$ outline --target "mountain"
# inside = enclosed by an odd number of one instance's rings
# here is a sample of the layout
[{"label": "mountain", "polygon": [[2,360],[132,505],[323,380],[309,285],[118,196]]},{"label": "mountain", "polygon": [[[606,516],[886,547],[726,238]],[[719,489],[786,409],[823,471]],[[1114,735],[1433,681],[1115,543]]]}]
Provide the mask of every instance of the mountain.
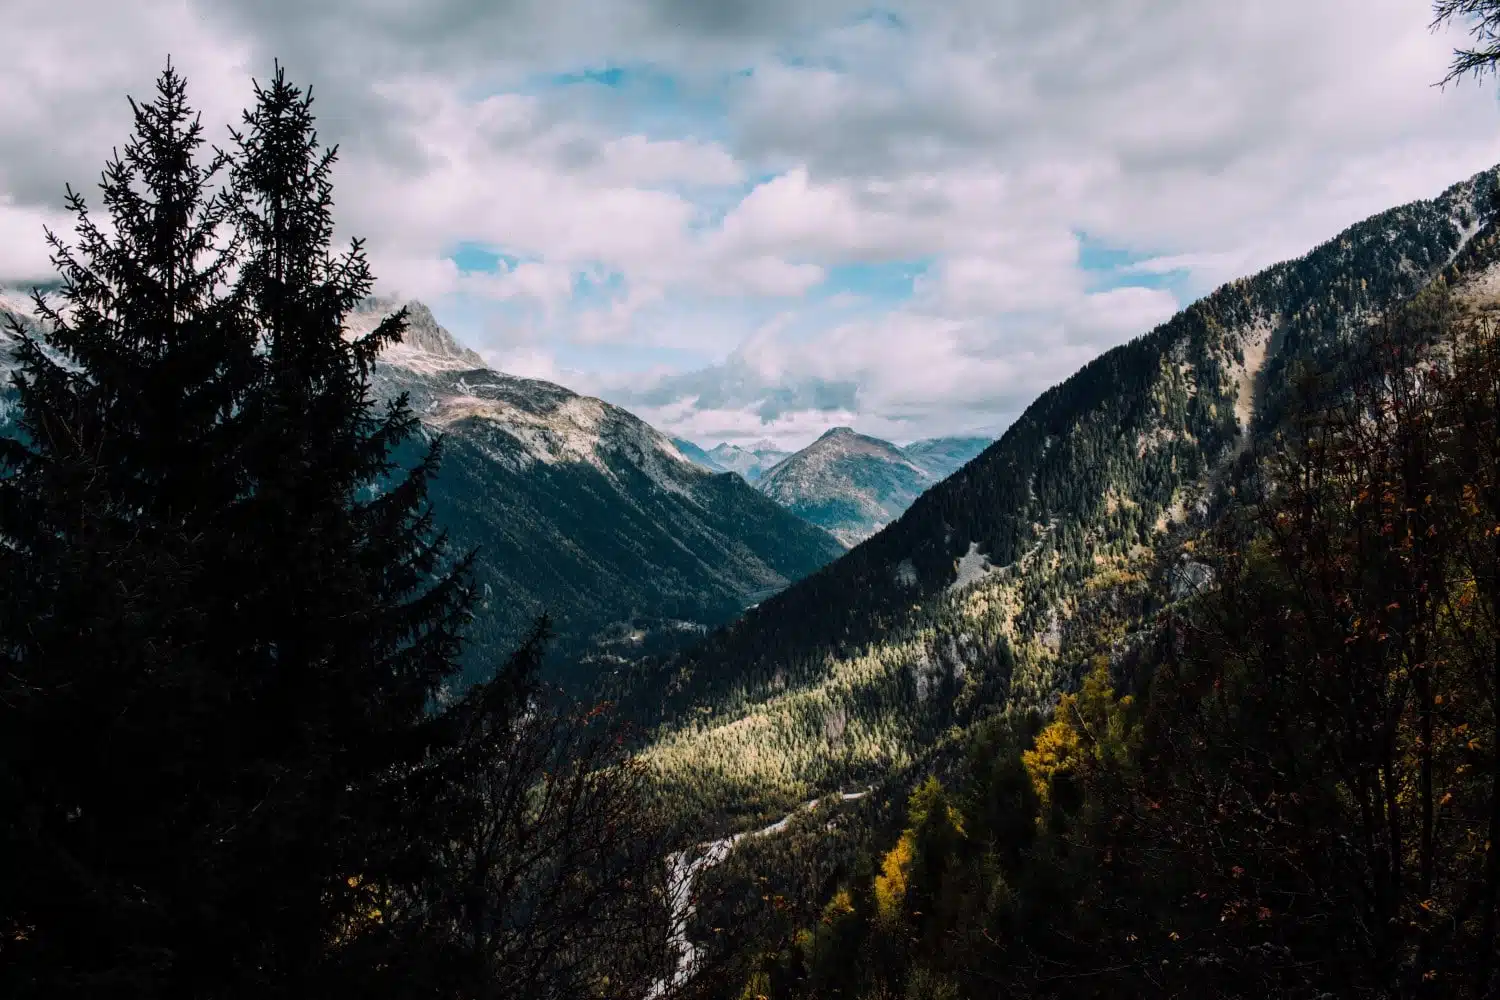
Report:
[{"label": "mountain", "polygon": [[855,545],[898,516],[928,487],[940,478],[916,463],[891,443],[857,433],[849,427],[834,427],[804,449],[782,460],[764,474],[756,484],[759,490],[799,516],[826,529],[846,545]]},{"label": "mountain", "polygon": [[802,450],[786,458],[762,475],[755,487],[802,518],[823,527],[845,544],[852,546],[877,531],[905,510],[937,478],[908,458],[893,444],[860,434],[847,427],[835,427]]},{"label": "mountain", "polygon": [[[484,660],[508,649],[534,616],[546,611],[558,635],[559,661],[580,684],[616,662],[619,654],[682,641],[724,621],[832,560],[840,550],[832,537],[777,507],[737,477],[715,474],[694,464],[666,437],[623,409],[553,384],[496,373],[439,327],[425,305],[408,304],[410,327],[405,343],[389,348],[375,372],[375,388],[383,397],[406,391],[428,430],[446,435],[444,463],[431,492],[436,519],[460,548],[479,547],[476,576],[486,601],[473,631],[472,670],[484,670]],[[376,301],[350,317],[351,333],[373,326],[396,303]]]},{"label": "mountain", "polygon": [[720,464],[706,451],[696,444],[685,439],[673,437],[671,442],[687,459],[713,472],[720,473],[731,471]]},{"label": "mountain", "polygon": [[925,469],[937,479],[946,478],[982,452],[987,447],[995,441],[991,437],[944,437],[916,441],[902,448],[903,454],[914,463]]},{"label": "mountain", "polygon": [[904,449],[845,427],[830,429],[814,443],[776,464],[756,481],[757,488],[799,516],[826,529],[847,546],[858,544],[904,512],[923,491],[953,472],[991,443],[985,438],[942,438],[916,442]]},{"label": "mountain", "polygon": [[[735,476],[717,475],[691,463],[670,440],[625,410],[546,382],[510,376],[489,369],[479,355],[460,346],[421,303],[410,302],[406,340],[387,349],[375,369],[372,386],[380,399],[406,392],[428,439],[441,432],[445,439],[443,463],[430,491],[436,520],[461,551],[477,546],[476,583],[483,598],[469,635],[465,667],[475,675],[494,667],[541,612],[549,614],[556,637],[551,665],[555,678],[582,687],[618,659],[617,652],[669,646],[732,619],[746,608],[820,567],[842,552],[834,538],[785,511]],[[399,303],[371,299],[348,318],[348,335],[367,333]],[[0,307],[24,317],[30,309],[20,295],[6,295]]]},{"label": "mountain", "polygon": [[748,482],[756,483],[764,473],[791,453],[778,449],[774,442],[762,441],[745,448],[723,442],[706,453],[716,465],[724,470],[736,472]]},{"label": "mountain", "polygon": [[1143,611],[1190,595],[1206,583],[1206,567],[1192,560],[1189,534],[1228,504],[1230,489],[1254,478],[1257,454],[1278,447],[1273,435],[1312,373],[1336,381],[1375,312],[1398,306],[1435,281],[1458,282],[1500,260],[1493,208],[1497,169],[1453,186],[1437,198],[1393,208],[1353,226],[1303,256],[1226,284],[1144,335],[1104,353],[1034,401],[994,445],[918,498],[898,519],[839,559],[679,655],[641,662],[632,678],[632,698],[649,693],[664,725],[649,753],[690,806],[709,816],[775,816],[774,810],[856,782],[894,780],[949,742],[951,733],[988,713],[1046,710],[1083,675],[1090,658],[1102,653],[1115,663],[1138,643]]}]

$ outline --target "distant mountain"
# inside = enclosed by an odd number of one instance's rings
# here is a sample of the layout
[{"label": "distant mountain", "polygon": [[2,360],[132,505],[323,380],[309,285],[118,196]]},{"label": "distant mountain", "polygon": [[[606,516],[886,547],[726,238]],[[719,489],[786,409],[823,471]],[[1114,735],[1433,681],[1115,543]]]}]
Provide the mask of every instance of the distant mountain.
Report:
[{"label": "distant mountain", "polygon": [[[553,677],[580,687],[620,658],[615,653],[667,647],[722,623],[835,558],[843,549],[830,535],[787,512],[736,477],[715,474],[690,462],[669,439],[625,410],[549,383],[490,371],[480,356],[461,347],[421,303],[410,302],[407,338],[384,352],[373,376],[375,394],[386,399],[406,391],[427,436],[445,435],[445,457],[430,494],[436,518],[460,551],[477,546],[476,581],[483,598],[468,638],[467,668],[476,675],[494,667],[541,612],[548,613],[555,629]],[[368,332],[399,303],[371,299],[348,318],[349,335]],[[21,296],[0,296],[0,310],[24,314],[30,311]],[[9,378],[10,349],[0,342],[0,377]]]},{"label": "distant mountain", "polygon": [[917,442],[905,448],[839,426],[765,472],[756,484],[758,489],[804,519],[823,527],[847,546],[858,544],[904,512],[924,490],[950,475],[991,442],[980,438],[946,438]]},{"label": "distant mountain", "polygon": [[685,439],[675,437],[670,440],[687,459],[713,472],[720,473],[731,471],[718,463],[709,453],[696,444]]},{"label": "distant mountain", "polygon": [[[376,390],[387,396],[405,390],[428,428],[447,435],[445,459],[432,493],[436,517],[461,547],[478,546],[477,574],[487,603],[474,631],[473,668],[483,670],[482,658],[504,652],[535,615],[545,610],[555,623],[561,660],[583,658],[597,669],[615,662],[617,652],[635,655],[643,645],[670,643],[724,622],[835,558],[841,549],[829,535],[783,510],[736,477],[719,475],[692,463],[667,437],[619,407],[537,380],[513,377],[490,370],[471,352],[463,350],[420,303],[409,303],[411,327],[405,343],[388,349],[376,371]],[[376,323],[395,303],[377,301],[350,319],[351,329]]]},{"label": "distant mountain", "polygon": [[756,484],[759,490],[804,519],[823,527],[849,547],[868,537],[904,511],[936,479],[890,443],[856,433],[846,426],[831,429],[814,443],[772,467]]},{"label": "distant mountain", "polygon": [[916,441],[900,449],[905,456],[919,466],[929,471],[938,479],[943,479],[957,471],[995,441],[991,437],[944,437]]},{"label": "distant mountain", "polygon": [[778,448],[772,441],[761,441],[744,448],[723,442],[706,452],[710,459],[722,469],[740,474],[747,482],[754,483],[770,468],[792,454]]}]

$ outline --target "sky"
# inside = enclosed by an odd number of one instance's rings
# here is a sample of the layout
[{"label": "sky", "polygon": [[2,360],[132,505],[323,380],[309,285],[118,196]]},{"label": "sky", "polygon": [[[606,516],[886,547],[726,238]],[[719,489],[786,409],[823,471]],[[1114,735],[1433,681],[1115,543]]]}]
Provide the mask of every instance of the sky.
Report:
[{"label": "sky", "polygon": [[1500,107],[1493,82],[1438,86],[1463,26],[1432,33],[1426,0],[895,0],[878,6],[840,0],[59,0],[0,0],[0,20],[11,40],[0,74],[0,284],[24,284],[50,276],[42,226],[69,233],[63,184],[91,193],[105,159],[129,135],[128,95],[145,96],[170,55],[216,140],[279,60],[295,83],[312,87],[322,140],[340,145],[334,192],[341,238],[365,237],[381,294],[422,299],[455,335],[501,371],[547,379],[625,406],[665,431],[705,444],[767,440],[794,449],[838,424],[898,442],[949,434],[998,434],[1040,393],[1101,352],[1143,333],[1222,282],[1300,254],[1365,216],[1439,191],[1500,161]]}]

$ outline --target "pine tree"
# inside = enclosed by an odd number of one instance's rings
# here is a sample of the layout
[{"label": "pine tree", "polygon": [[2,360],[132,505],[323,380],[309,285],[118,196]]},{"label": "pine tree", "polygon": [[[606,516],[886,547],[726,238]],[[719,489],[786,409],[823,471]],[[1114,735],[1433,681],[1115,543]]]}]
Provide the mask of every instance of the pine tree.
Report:
[{"label": "pine tree", "polygon": [[344,317],[371,290],[372,278],[359,242],[340,255],[332,253],[332,150],[319,148],[309,96],[290,85],[279,67],[234,138],[229,201],[231,217],[245,244],[236,288],[254,328],[260,365],[242,411],[249,428],[241,455],[249,487],[218,528],[231,541],[219,599],[227,626],[215,638],[221,657],[254,682],[240,743],[255,747],[257,771],[246,785],[244,803],[254,811],[235,829],[240,849],[232,869],[244,880],[233,895],[248,902],[235,908],[241,934],[270,930],[287,984],[307,983],[326,962],[326,928],[341,926],[367,907],[370,888],[389,880],[387,867],[406,850],[398,838],[405,791],[389,774],[412,769],[424,753],[425,717],[440,684],[453,673],[471,600],[468,557],[450,562],[444,535],[433,528],[425,491],[440,457],[439,441],[425,448],[404,396],[379,409],[371,396],[370,371],[380,350],[405,332],[404,311],[387,318],[372,334],[354,342],[343,337]]},{"label": "pine tree", "polygon": [[1469,21],[1469,34],[1476,44],[1474,48],[1455,50],[1449,71],[1442,82],[1446,84],[1471,74],[1478,77],[1495,71],[1500,62],[1500,3],[1495,0],[1433,0],[1434,18],[1431,27],[1435,30],[1458,18]]}]

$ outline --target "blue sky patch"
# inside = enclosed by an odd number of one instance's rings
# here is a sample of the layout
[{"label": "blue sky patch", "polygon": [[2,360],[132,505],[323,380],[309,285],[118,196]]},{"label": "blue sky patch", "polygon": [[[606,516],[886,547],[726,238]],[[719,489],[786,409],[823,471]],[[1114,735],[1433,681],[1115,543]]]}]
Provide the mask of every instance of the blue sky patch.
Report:
[{"label": "blue sky patch", "polygon": [[1191,274],[1185,267],[1158,272],[1139,270],[1137,266],[1156,257],[1157,253],[1144,253],[1109,244],[1080,231],[1075,234],[1079,242],[1079,267],[1089,277],[1088,290],[1094,292],[1130,287],[1167,290],[1179,294],[1191,283]]},{"label": "blue sky patch", "polygon": [[647,63],[592,67],[532,77],[521,86],[520,92],[540,97],[582,102],[596,119],[616,131],[635,132],[651,138],[693,138],[722,141],[727,138],[728,93],[740,73],[726,72],[703,78],[685,79]]},{"label": "blue sky patch", "polygon": [[1126,248],[1111,245],[1090,235],[1082,230],[1075,233],[1079,243],[1079,267],[1085,271],[1098,272],[1107,272],[1116,271],[1149,259],[1156,255],[1147,253],[1139,253]]},{"label": "blue sky patch", "polygon": [[884,8],[874,7],[860,13],[853,18],[855,24],[874,24],[890,30],[904,31],[908,28],[905,21],[897,12]]},{"label": "blue sky patch", "polygon": [[492,250],[481,244],[469,242],[462,242],[448,256],[460,271],[466,273],[494,273],[500,270],[502,263],[507,270],[515,268],[524,259],[507,253]]},{"label": "blue sky patch", "polygon": [[548,81],[557,86],[564,86],[582,83],[592,83],[614,88],[621,86],[625,79],[626,71],[623,67],[610,67],[603,69],[591,69],[578,72],[557,74]]},{"label": "blue sky patch", "polygon": [[830,299],[838,295],[852,295],[873,303],[893,304],[911,298],[915,281],[936,261],[932,256],[905,260],[882,262],[864,262],[835,265],[827,269],[825,280],[808,296],[813,301]]},{"label": "blue sky patch", "polygon": [[706,232],[717,228],[728,214],[736,207],[756,188],[779,177],[781,171],[763,171],[749,176],[742,183],[694,192],[695,215],[690,224],[690,229],[695,232]]},{"label": "blue sky patch", "polygon": [[624,275],[617,271],[606,271],[598,267],[592,267],[574,273],[572,279],[572,300],[574,304],[583,308],[605,306],[618,299],[623,298],[627,291],[627,283]]},{"label": "blue sky patch", "polygon": [[553,74],[537,79],[538,88],[558,88],[582,85],[592,85],[622,92],[628,91],[637,96],[670,100],[680,96],[680,85],[674,76],[648,65],[613,65]]}]

